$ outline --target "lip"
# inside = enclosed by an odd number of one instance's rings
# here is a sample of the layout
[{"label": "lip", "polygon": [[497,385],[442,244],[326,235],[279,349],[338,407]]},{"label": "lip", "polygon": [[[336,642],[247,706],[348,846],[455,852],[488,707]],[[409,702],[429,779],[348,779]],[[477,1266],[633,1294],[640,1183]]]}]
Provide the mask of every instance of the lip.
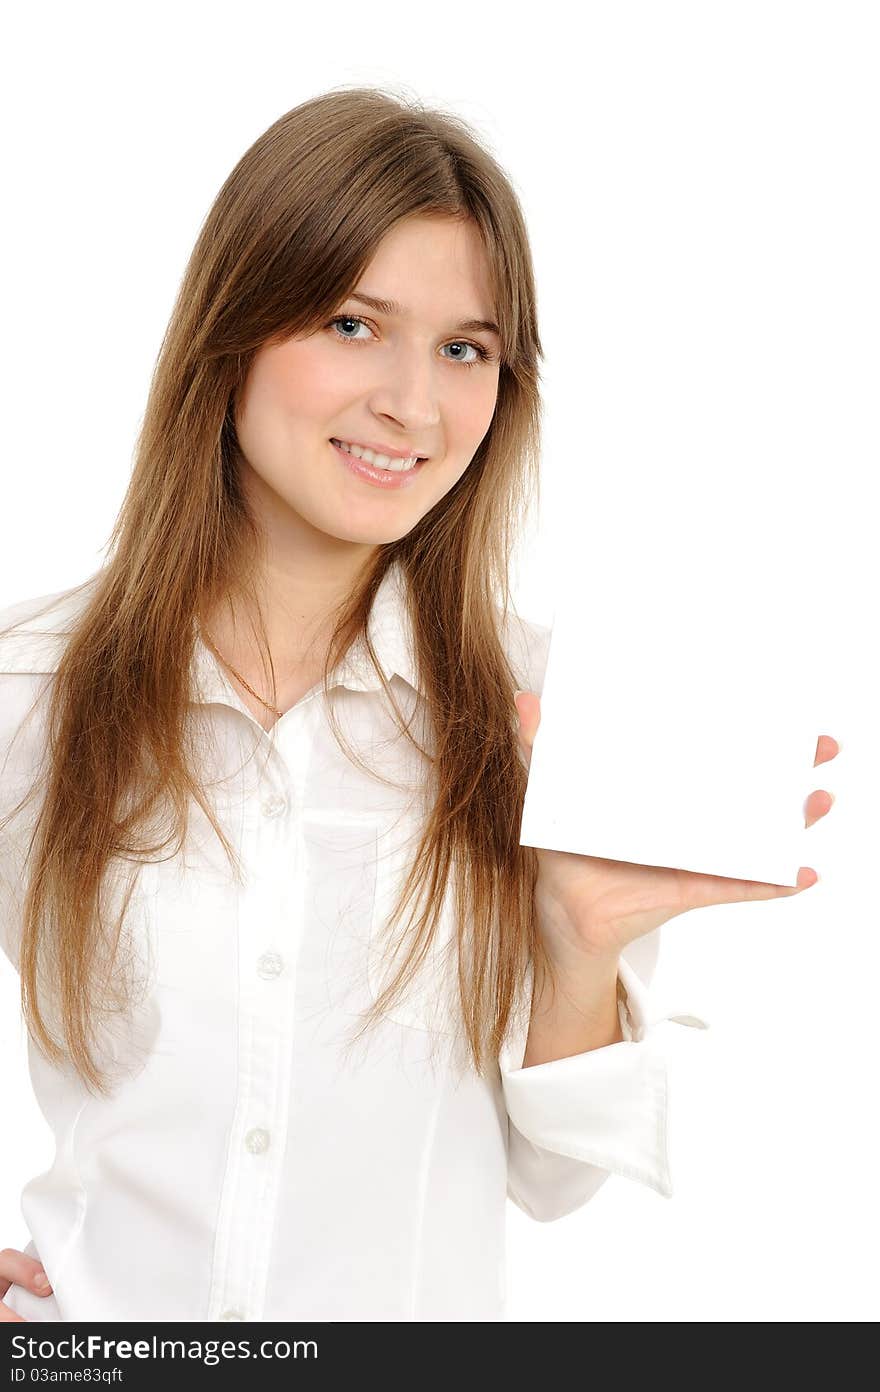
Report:
[{"label": "lip", "polygon": [[370,449],[377,454],[383,454],[391,458],[407,458],[414,454],[419,455],[420,451],[412,448],[405,450],[388,445],[374,442],[366,442],[345,437],[335,437],[342,439],[346,439],[348,443],[357,445],[362,448]]},{"label": "lip", "polygon": [[361,480],[379,489],[398,489],[410,486],[423,468],[425,461],[420,461],[410,470],[399,472],[377,470],[365,462],[341,449],[330,440],[331,446],[340,461],[347,470]]}]

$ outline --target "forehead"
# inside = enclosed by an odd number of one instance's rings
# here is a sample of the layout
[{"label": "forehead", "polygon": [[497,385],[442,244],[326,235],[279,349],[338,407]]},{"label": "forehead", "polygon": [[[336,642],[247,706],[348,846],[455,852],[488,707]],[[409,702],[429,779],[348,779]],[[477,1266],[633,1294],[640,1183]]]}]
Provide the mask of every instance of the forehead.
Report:
[{"label": "forehead", "polygon": [[464,317],[490,317],[493,310],[489,262],[479,231],[472,221],[419,216],[403,220],[386,233],[358,280],[358,286],[373,295],[397,300],[417,314],[420,306],[437,308],[438,299],[444,310],[461,311]]}]

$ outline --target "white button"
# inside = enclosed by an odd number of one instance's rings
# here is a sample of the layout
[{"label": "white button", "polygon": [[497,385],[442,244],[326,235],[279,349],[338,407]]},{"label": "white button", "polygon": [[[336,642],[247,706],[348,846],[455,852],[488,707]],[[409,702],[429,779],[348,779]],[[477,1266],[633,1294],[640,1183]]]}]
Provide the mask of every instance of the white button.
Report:
[{"label": "white button", "polygon": [[227,1310],[218,1317],[222,1321],[244,1321],[244,1316],[239,1311],[233,1310]]},{"label": "white button", "polygon": [[249,1131],[245,1138],[245,1145],[248,1151],[254,1154],[260,1154],[264,1152],[268,1149],[270,1137],[267,1130],[260,1128],[256,1128]]},{"label": "white button", "polygon": [[283,970],[283,959],[279,954],[272,952],[267,952],[260,957],[257,964],[257,971],[260,977],[267,980],[271,980],[277,978]]},{"label": "white button", "polygon": [[267,796],[262,803],[262,811],[265,816],[269,817],[273,817],[277,816],[287,808],[287,800],[280,794],[274,793]]}]

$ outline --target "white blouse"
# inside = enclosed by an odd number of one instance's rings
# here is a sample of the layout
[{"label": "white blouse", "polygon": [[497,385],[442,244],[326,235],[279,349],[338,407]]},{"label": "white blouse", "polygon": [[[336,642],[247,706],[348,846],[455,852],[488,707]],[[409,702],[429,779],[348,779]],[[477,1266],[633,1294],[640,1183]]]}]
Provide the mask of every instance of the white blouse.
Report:
[{"label": "white blouse", "polygon": [[[354,1047],[349,1036],[385,978],[389,952],[380,937],[416,843],[426,781],[417,751],[399,734],[361,642],[336,673],[335,709],[356,752],[398,786],[385,785],[348,761],[334,740],[318,684],[266,732],[246,708],[215,658],[196,635],[190,714],[216,811],[243,861],[245,883],[238,884],[201,808],[192,806],[192,840],[177,857],[145,864],[128,911],[132,951],[147,983],[128,1022],[105,1030],[106,1048],[121,1080],[106,1101],[88,1094],[70,1067],[52,1068],[29,1042],[31,1084],[57,1143],[52,1166],[26,1183],[21,1203],[33,1254],[45,1267],[55,1295],[42,1299],[13,1284],[5,1300],[29,1321],[493,1321],[505,1318],[505,1198],[538,1221],[552,1221],[585,1205],[612,1172],[672,1196],[667,1144],[667,1070],[654,1028],[662,1019],[707,1028],[700,1016],[659,1008],[647,994],[660,946],[657,931],[627,948],[620,963],[622,1042],[524,1069],[527,1008],[487,1079],[469,1069],[453,1021],[452,915],[446,907],[433,951],[409,995]],[[87,590],[26,600],[0,611],[0,626],[26,621],[0,644],[0,811],[7,812],[24,793],[42,747],[44,692],[64,644],[64,622],[88,597]],[[370,636],[394,692],[423,746],[428,734],[397,567],[386,575],[370,615]],[[27,839],[23,815],[0,841],[0,940],[14,967]],[[512,618],[502,634],[520,688],[541,693],[550,630]],[[130,1255],[120,1280],[119,1252]]]}]

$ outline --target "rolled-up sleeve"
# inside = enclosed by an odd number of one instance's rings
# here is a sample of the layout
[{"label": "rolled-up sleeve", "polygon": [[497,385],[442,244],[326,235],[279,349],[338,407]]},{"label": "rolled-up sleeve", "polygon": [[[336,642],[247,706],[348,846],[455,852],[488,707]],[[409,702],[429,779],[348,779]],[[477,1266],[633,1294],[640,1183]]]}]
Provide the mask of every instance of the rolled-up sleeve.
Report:
[{"label": "rolled-up sleeve", "polygon": [[[666,1020],[707,1030],[709,1022],[693,1013],[656,1005],[648,988],[659,945],[659,929],[650,943],[634,945],[621,956],[618,971],[618,998],[623,1041],[523,1069],[528,1023],[512,1033],[499,1054],[501,1081],[508,1118],[508,1196],[524,1212],[538,1221],[552,1221],[586,1204],[612,1173],[645,1185],[667,1198],[673,1195],[667,1136],[668,1090],[667,1066],[655,1027]],[[640,962],[641,975],[628,957]]]}]

